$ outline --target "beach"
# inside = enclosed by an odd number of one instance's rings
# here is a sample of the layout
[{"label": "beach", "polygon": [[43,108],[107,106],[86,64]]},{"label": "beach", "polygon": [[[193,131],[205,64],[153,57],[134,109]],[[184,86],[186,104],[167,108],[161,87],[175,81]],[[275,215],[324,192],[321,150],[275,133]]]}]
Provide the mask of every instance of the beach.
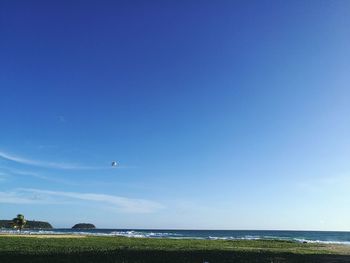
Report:
[{"label": "beach", "polygon": [[117,237],[144,238],[158,238],[181,239],[192,239],[215,240],[272,240],[291,241],[299,243],[333,244],[346,245],[350,245],[350,232],[338,231],[302,231],[280,230],[191,230],[169,229],[104,229],[100,228],[90,229],[55,228],[45,229],[37,229],[25,228],[20,232],[17,230],[2,228],[4,229],[0,229],[0,234],[21,235],[27,235],[31,236],[42,235],[45,237],[50,236],[56,237],[57,235],[61,236],[74,237],[88,236]]},{"label": "beach", "polygon": [[20,234],[14,234],[0,233],[0,237],[12,237],[29,238],[82,238],[87,237],[84,235],[74,235],[56,234],[24,234],[18,233]]}]

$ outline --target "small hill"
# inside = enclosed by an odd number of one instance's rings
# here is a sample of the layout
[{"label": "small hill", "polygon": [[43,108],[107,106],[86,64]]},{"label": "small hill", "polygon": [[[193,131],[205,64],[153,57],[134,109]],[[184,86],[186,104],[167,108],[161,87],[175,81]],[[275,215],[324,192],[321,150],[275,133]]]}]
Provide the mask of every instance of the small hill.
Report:
[{"label": "small hill", "polygon": [[96,228],[93,224],[89,223],[79,223],[75,225],[71,228],[74,229],[94,229]]},{"label": "small hill", "polygon": [[[34,221],[28,220],[24,228],[25,229],[51,229],[53,228],[51,224],[47,222],[41,221]],[[12,222],[12,220],[0,220],[0,228],[12,228],[11,224]]]}]

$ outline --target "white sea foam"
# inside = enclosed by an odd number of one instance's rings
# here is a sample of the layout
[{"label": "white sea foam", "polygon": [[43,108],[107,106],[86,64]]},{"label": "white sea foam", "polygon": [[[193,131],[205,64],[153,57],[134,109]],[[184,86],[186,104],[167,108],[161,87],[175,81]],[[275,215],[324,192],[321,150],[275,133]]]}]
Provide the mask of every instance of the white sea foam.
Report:
[{"label": "white sea foam", "polygon": [[181,239],[182,235],[181,234],[162,232],[149,232],[131,231],[114,231],[110,233],[110,235],[115,236],[135,237],[138,238],[173,238],[180,237]]},{"label": "white sea foam", "polygon": [[247,236],[245,237],[232,237],[234,236],[223,237],[209,236],[209,238],[207,239],[214,240],[258,240],[263,238],[260,237]]}]

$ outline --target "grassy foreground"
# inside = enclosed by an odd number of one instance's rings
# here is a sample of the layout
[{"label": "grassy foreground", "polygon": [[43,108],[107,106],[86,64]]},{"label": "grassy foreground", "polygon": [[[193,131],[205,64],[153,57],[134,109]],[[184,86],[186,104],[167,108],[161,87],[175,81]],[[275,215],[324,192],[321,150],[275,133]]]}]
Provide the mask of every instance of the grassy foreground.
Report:
[{"label": "grassy foreground", "polygon": [[336,245],[302,244],[284,241],[264,241],[260,240],[250,241],[241,240],[237,241],[205,240],[185,240],[107,237],[57,238],[48,238],[5,236],[0,236],[0,263],[15,262],[43,262],[82,262],[148,263],[200,263],[207,262],[211,263],[266,262],[350,262],[350,247]]}]

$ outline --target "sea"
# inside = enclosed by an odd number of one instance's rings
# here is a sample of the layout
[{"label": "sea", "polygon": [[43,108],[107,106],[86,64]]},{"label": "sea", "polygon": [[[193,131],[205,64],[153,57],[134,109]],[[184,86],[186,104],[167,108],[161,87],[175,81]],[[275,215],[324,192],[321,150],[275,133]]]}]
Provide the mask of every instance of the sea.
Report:
[{"label": "sea", "polygon": [[[282,240],[298,242],[333,244],[339,244],[350,245],[350,232],[320,231],[298,231],[254,230],[178,230],[132,229],[93,229],[89,230],[67,229],[51,229],[49,230],[23,230],[22,234],[36,235],[49,234],[89,235],[94,236],[120,236],[132,238],[158,238],[181,239],[193,239],[216,240]],[[6,233],[15,234],[20,232],[13,230],[8,230],[0,229],[0,233]]]}]

